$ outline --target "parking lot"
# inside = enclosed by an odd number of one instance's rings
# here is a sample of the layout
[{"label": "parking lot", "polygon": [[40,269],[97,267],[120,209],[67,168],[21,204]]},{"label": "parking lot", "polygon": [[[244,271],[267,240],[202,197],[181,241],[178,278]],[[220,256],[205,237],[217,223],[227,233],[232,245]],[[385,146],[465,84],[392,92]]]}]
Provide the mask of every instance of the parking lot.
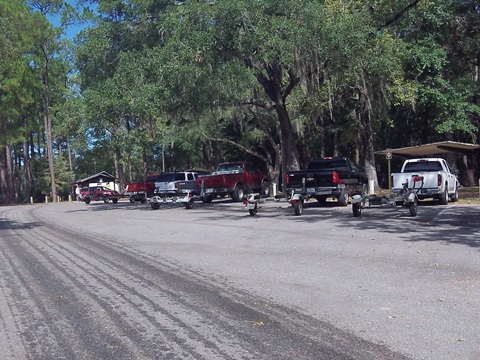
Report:
[{"label": "parking lot", "polygon": [[122,201],[117,204],[91,203],[70,203],[52,204],[30,207],[42,220],[59,228],[92,236],[111,247],[125,247],[135,252],[139,258],[146,256],[173,264],[180,269],[192,271],[219,285],[245,292],[273,306],[278,305],[295,311],[411,358],[418,359],[476,359],[480,357],[480,327],[477,320],[480,307],[480,272],[479,265],[480,233],[477,220],[480,215],[480,206],[440,205],[420,204],[417,217],[410,217],[408,212],[381,208],[364,210],[360,218],[353,217],[351,207],[338,207],[334,202],[321,205],[307,202],[302,216],[295,216],[291,207],[284,201],[265,200],[255,217],[250,216],[241,204],[225,199],[208,204],[197,203],[194,209],[187,210],[180,204],[168,204],[155,211],[145,204]]}]

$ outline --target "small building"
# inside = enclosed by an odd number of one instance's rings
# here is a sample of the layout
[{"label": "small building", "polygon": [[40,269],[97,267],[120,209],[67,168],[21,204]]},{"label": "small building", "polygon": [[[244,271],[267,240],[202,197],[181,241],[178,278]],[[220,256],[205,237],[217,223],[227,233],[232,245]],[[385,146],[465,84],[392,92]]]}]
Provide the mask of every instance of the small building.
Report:
[{"label": "small building", "polygon": [[115,177],[105,171],[102,171],[98,173],[90,176],[83,179],[77,180],[75,184],[77,189],[75,190],[76,194],[79,189],[86,187],[104,186],[106,188],[120,192],[120,187],[119,183]]}]

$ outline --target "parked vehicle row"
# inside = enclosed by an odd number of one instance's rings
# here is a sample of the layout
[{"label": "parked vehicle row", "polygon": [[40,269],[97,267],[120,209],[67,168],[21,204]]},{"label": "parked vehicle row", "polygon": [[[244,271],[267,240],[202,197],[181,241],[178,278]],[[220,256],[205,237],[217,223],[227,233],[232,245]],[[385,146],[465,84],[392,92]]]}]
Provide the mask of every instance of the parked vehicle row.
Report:
[{"label": "parked vehicle row", "polygon": [[[323,204],[328,198],[335,199],[340,206],[346,206],[351,202],[354,216],[359,217],[363,208],[374,206],[406,207],[412,216],[417,216],[417,201],[429,198],[437,199],[441,205],[458,199],[458,171],[452,170],[444,159],[435,158],[410,159],[405,161],[400,172],[391,174],[392,188],[390,195],[378,196],[367,192],[368,179],[363,168],[346,157],[327,157],[312,160],[306,170],[288,171],[285,175],[285,197],[294,209],[295,215],[302,215],[304,202],[312,198]],[[148,176],[144,183],[128,184],[126,194],[132,203],[138,200],[143,203],[148,201],[152,209],[159,209],[162,203],[182,203],[187,210],[193,208],[195,201],[210,203],[216,197],[228,197],[237,202],[243,201],[244,206],[252,216],[257,214],[261,200],[270,196],[270,185],[267,174],[255,168],[247,162],[229,162],[220,164],[214,173],[191,171],[168,172]],[[117,203],[121,196],[118,192],[101,187],[82,189],[82,198],[87,204],[93,200]]]}]

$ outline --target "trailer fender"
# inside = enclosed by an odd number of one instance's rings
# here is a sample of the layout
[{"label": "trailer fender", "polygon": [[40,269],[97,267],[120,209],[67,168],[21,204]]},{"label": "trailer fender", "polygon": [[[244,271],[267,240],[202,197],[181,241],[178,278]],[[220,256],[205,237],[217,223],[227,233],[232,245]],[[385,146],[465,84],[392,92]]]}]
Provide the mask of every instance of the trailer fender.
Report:
[{"label": "trailer fender", "polygon": [[292,205],[299,201],[303,201],[303,196],[300,194],[296,194],[292,195],[290,202]]},{"label": "trailer fender", "polygon": [[407,198],[407,202],[414,202],[415,200],[415,196],[416,198],[415,192],[414,194],[413,192],[409,194]]},{"label": "trailer fender", "polygon": [[358,194],[352,196],[352,204],[361,203],[363,200],[362,195]]}]

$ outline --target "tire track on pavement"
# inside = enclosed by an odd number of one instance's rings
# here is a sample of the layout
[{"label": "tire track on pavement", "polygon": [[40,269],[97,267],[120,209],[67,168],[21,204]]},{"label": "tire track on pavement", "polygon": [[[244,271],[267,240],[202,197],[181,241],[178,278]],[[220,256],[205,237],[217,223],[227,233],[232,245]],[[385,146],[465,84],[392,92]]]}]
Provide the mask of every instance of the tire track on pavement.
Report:
[{"label": "tire track on pavement", "polygon": [[[12,226],[2,231],[2,256],[9,260],[10,278],[7,292],[20,304],[14,314],[29,333],[25,338],[28,353],[37,359],[54,357],[120,359],[255,359],[259,358],[272,359],[401,359],[405,358],[382,346],[370,343],[296,311],[273,304],[266,300],[226,286],[200,273],[184,269],[167,259],[150,256],[104,238],[100,240],[70,230],[66,231],[38,213],[35,208],[20,207],[6,214]],[[10,240],[6,241],[3,231],[7,233]]]}]

